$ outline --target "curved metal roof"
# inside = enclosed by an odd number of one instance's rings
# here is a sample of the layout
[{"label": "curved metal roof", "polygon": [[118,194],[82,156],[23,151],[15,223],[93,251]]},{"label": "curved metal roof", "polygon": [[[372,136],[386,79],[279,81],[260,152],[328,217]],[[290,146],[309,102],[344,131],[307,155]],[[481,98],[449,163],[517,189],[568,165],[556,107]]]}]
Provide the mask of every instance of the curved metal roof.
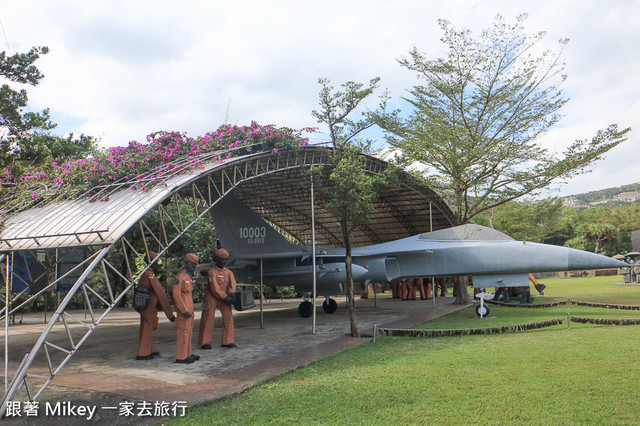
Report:
[{"label": "curved metal roof", "polygon": [[[145,192],[124,186],[110,193],[108,201],[92,202],[87,198],[49,203],[41,207],[32,208],[7,218],[0,233],[0,252],[93,245],[110,245],[119,239],[149,211],[174,196],[193,197],[206,208],[215,207],[216,201],[230,191],[267,220],[303,243],[311,243],[310,181],[305,171],[312,165],[329,165],[330,148],[310,146],[300,149],[252,154],[211,163],[193,173],[174,176]],[[452,226],[453,213],[436,193],[407,173],[403,174],[399,182],[384,189],[371,216],[371,224],[353,232],[352,245],[357,246],[379,243]],[[340,230],[337,221],[324,206],[324,200],[315,193],[316,240],[318,244],[335,246],[340,244]],[[366,155],[366,170],[372,173],[379,173],[387,167],[386,161]]]}]

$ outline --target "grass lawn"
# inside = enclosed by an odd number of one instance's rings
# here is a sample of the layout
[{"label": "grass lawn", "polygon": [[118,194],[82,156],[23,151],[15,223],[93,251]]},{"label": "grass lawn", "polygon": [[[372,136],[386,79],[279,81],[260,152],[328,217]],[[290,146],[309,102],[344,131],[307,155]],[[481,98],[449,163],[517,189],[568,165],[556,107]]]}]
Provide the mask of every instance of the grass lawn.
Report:
[{"label": "grass lawn", "polygon": [[[521,333],[420,339],[390,337],[378,338],[376,343],[368,343],[275,378],[240,395],[198,405],[188,409],[188,417],[167,419],[167,424],[345,424],[640,424],[640,365],[638,361],[640,326],[610,326],[574,324],[569,328],[566,323],[558,326]],[[425,324],[423,328],[471,328],[501,324],[512,324],[566,316],[568,309],[572,315],[599,318],[640,318],[640,311],[614,310],[571,305],[551,308],[526,309],[492,306],[490,317],[480,320],[470,308]],[[621,304],[640,304],[640,287],[617,286],[612,283],[622,281],[621,277],[558,279],[540,280],[548,286],[544,297],[536,297],[535,303],[568,299]]]},{"label": "grass lawn", "polygon": [[[561,327],[568,327],[566,320],[567,314],[580,317],[603,318],[640,318],[640,310],[603,309],[574,304],[545,308],[519,308],[519,298],[512,298],[512,304],[516,307],[508,307],[497,305],[489,305],[490,309],[489,316],[480,320],[476,315],[473,307],[468,308],[447,316],[436,319],[417,327],[421,329],[449,329],[485,327],[516,324],[547,320],[555,318],[565,318],[565,323]],[[542,304],[567,300],[624,305],[640,305],[640,286],[623,286],[614,284],[622,282],[622,276],[608,276],[604,277],[595,277],[562,279],[554,278],[541,280],[547,287],[544,292],[544,296],[539,296],[533,289],[534,304]],[[572,323],[572,327],[583,325]]]}]

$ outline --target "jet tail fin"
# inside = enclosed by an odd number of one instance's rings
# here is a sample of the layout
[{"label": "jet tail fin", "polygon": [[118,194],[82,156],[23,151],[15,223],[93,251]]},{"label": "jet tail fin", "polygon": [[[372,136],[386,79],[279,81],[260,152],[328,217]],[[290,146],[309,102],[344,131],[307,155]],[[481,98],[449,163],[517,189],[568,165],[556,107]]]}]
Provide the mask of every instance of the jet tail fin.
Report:
[{"label": "jet tail fin", "polygon": [[244,254],[265,253],[271,253],[283,251],[291,251],[296,245],[289,241],[261,217],[230,192],[214,206],[211,211],[212,220],[216,229],[220,244],[236,257],[239,252]]}]

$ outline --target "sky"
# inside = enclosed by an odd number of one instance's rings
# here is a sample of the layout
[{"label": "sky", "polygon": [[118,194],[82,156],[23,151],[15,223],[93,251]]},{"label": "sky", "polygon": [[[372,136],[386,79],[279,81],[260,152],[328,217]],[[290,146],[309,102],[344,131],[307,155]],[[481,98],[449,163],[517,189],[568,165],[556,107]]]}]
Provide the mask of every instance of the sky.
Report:
[{"label": "sky", "polygon": [[[594,0],[467,0],[411,0],[399,1],[365,0],[320,1],[258,0],[201,1],[125,0],[0,0],[1,50],[11,53],[28,51],[32,46],[49,46],[50,52],[35,63],[45,77],[37,87],[27,86],[32,112],[49,107],[56,134],[81,133],[99,137],[103,147],[126,145],[131,140],[143,142],[149,133],[162,130],[182,131],[193,137],[215,130],[224,123],[243,125],[253,122],[297,129],[320,126],[310,143],[327,142],[326,131],[310,113],[318,108],[319,78],[329,78],[336,87],[347,81],[367,83],[371,78],[381,77],[379,95],[388,88],[393,106],[406,110],[409,106],[401,99],[418,82],[416,75],[397,64],[414,46],[432,60],[444,55],[438,19],[446,19],[458,28],[468,28],[476,34],[491,25],[498,13],[510,24],[521,13],[527,13],[526,32],[546,31],[544,46],[555,50],[559,39],[570,38],[565,54],[567,80],[563,87],[565,96],[571,99],[562,109],[564,118],[539,141],[548,149],[559,152],[576,139],[589,139],[612,123],[633,128],[628,140],[608,153],[588,174],[576,176],[547,195],[562,196],[640,182],[640,0],[615,0],[605,3]],[[378,101],[374,96],[364,108],[375,108]],[[381,133],[366,135],[384,142]]]}]

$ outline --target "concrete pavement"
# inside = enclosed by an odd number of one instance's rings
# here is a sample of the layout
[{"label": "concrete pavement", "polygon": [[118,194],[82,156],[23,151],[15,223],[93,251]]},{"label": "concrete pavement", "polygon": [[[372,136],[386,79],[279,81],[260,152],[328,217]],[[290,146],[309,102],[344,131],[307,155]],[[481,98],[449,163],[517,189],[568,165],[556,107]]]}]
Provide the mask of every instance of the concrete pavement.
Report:
[{"label": "concrete pavement", "polygon": [[[220,348],[220,319],[218,315],[214,332],[213,349],[204,351],[196,346],[200,313],[196,310],[196,320],[194,326],[193,351],[202,358],[191,364],[175,364],[175,327],[164,316],[160,316],[160,324],[154,336],[155,345],[161,356],[149,361],[134,360],[137,348],[139,316],[133,309],[119,309],[111,313],[89,338],[51,383],[56,387],[80,389],[143,401],[183,401],[190,404],[241,392],[273,376],[371,340],[367,338],[355,339],[347,336],[350,330],[345,298],[336,298],[339,307],[336,313],[329,315],[322,310],[320,297],[317,304],[316,333],[312,334],[312,318],[301,318],[296,311],[300,300],[274,300],[263,304],[263,328],[260,327],[260,313],[258,307],[244,312],[234,311],[237,349]],[[374,325],[397,328],[406,328],[463,308],[452,304],[453,297],[438,297],[435,304],[431,301],[393,299],[388,294],[361,300],[357,295],[356,304],[360,333],[371,337]],[[9,349],[10,371],[16,368],[24,353],[30,350],[44,326],[42,314],[26,314],[22,324],[10,326]],[[47,373],[46,359],[43,354],[35,360],[30,373]],[[62,344],[69,341],[61,324],[55,330],[50,340]],[[81,311],[73,314],[81,319],[86,315]],[[76,324],[75,328],[80,334],[82,326]]]}]

